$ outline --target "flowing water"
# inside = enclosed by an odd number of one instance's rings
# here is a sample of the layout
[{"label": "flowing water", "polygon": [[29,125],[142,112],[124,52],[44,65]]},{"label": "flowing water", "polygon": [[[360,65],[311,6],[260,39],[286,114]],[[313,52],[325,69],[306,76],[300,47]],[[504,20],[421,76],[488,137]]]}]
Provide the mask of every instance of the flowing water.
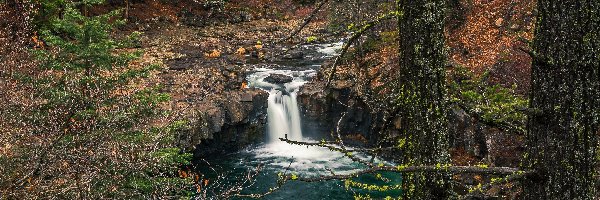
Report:
[{"label": "flowing water", "polygon": [[[298,90],[313,77],[320,66],[320,62],[335,55],[336,49],[340,49],[341,43],[326,45],[317,46],[316,51],[321,56],[316,61],[293,67],[276,65],[269,65],[272,67],[257,67],[252,74],[247,77],[249,87],[259,88],[269,92],[267,117],[268,121],[267,137],[264,143],[258,144],[241,151],[217,158],[208,159],[209,163],[217,168],[213,172],[225,174],[217,181],[222,182],[219,186],[214,186],[213,190],[223,190],[244,180],[247,172],[256,169],[259,165],[262,168],[253,185],[243,190],[242,194],[257,194],[264,193],[277,186],[278,174],[282,173],[295,174],[299,176],[310,177],[335,174],[348,174],[359,170],[364,167],[355,163],[341,153],[322,148],[293,145],[280,141],[279,138],[286,138],[298,141],[317,141],[328,136],[328,131],[305,134],[302,129],[303,124],[297,99]],[[353,199],[353,191],[366,192],[362,190],[346,189],[343,181],[331,181],[312,183],[307,183],[295,181],[290,181],[278,190],[262,199]],[[271,74],[280,74],[293,77],[292,82],[281,84],[270,83],[263,80]],[[362,176],[356,179],[367,183],[389,184],[398,184],[398,181],[385,183],[374,176]],[[392,174],[384,174],[392,180],[400,180],[399,176]],[[378,196],[374,193],[373,198]]]}]

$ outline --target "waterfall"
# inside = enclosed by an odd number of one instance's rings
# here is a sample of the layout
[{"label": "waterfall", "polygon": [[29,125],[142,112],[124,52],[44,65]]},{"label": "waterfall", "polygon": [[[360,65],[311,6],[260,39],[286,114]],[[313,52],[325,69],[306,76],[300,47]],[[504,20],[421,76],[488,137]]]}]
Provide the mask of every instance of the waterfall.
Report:
[{"label": "waterfall", "polygon": [[[310,45],[305,47],[310,47],[320,55],[320,57],[312,57],[315,55],[309,55],[305,57],[315,58],[314,62],[309,62],[300,67],[281,66],[276,64],[271,64],[263,65],[263,67],[257,66],[247,78],[248,82],[247,87],[255,88],[259,88],[269,92],[267,113],[268,133],[267,142],[272,143],[280,142],[279,138],[283,138],[287,135],[287,139],[298,141],[303,140],[301,118],[297,98],[297,93],[300,87],[306,83],[308,78],[315,77],[318,69],[323,61],[337,55],[339,50],[343,47],[344,42],[337,42],[339,43]],[[272,74],[286,75],[293,78],[292,81],[284,84],[276,84],[270,83],[264,80]]]},{"label": "waterfall", "polygon": [[301,122],[299,108],[297,102],[297,96],[296,91],[289,92],[289,95],[277,89],[273,89],[269,92],[268,107],[268,128],[269,142],[275,142],[279,141],[279,138],[284,138],[286,133],[288,139],[294,140],[298,141],[302,139]]},{"label": "waterfall", "polygon": [[[267,114],[268,136],[267,141],[270,143],[275,143],[279,141],[279,138],[285,138],[286,134],[288,139],[298,141],[303,139],[301,127],[301,120],[299,108],[297,100],[297,93],[300,87],[307,82],[305,78],[316,75],[316,70],[293,71],[291,70],[282,70],[263,68],[258,68],[255,73],[254,73],[248,77],[248,87],[257,87],[269,92]],[[263,80],[271,74],[281,74],[293,77],[292,82],[281,84],[275,84],[267,82]]]}]

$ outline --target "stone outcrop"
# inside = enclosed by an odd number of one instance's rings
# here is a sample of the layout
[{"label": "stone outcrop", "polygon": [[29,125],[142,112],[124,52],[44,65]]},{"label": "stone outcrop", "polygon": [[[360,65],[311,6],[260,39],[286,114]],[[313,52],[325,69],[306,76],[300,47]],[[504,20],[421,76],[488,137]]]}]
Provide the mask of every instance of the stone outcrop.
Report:
[{"label": "stone outcrop", "polygon": [[289,76],[281,74],[272,74],[270,75],[264,79],[267,82],[275,84],[281,84],[288,83],[293,81],[293,78]]},{"label": "stone outcrop", "polygon": [[303,51],[301,50],[293,50],[283,55],[284,60],[285,59],[291,60],[298,59],[303,59],[304,57],[305,56]]},{"label": "stone outcrop", "polygon": [[[298,94],[298,99],[304,119],[304,123],[308,123],[307,128],[317,127],[323,131],[329,132],[336,129],[339,121],[340,127],[340,131],[346,136],[358,136],[372,142],[376,141],[373,128],[374,121],[377,120],[377,115],[370,112],[365,104],[358,100],[351,97],[349,89],[333,89],[326,91],[322,91],[322,83],[318,82],[312,82],[305,85]],[[343,113],[346,113],[344,117],[340,122]]]},{"label": "stone outcrop", "polygon": [[252,143],[264,139],[264,135],[267,116],[267,101],[268,95],[266,92],[256,89],[249,89],[242,91],[232,91],[224,93],[221,98],[216,99],[202,103],[194,107],[194,111],[187,117],[190,122],[190,126],[185,129],[180,131],[178,138],[178,145],[188,151],[194,151],[196,156],[203,156],[209,154],[225,151],[233,151]]},{"label": "stone outcrop", "polygon": [[461,149],[478,159],[493,166],[503,166],[518,167],[524,148],[524,139],[522,134],[504,131],[481,122],[477,118],[470,115],[458,107],[451,107],[448,114],[450,138],[450,144],[453,149]]},{"label": "stone outcrop", "polygon": [[[350,95],[350,89],[346,88],[323,90],[322,83],[308,83],[299,91],[298,99],[305,122],[311,123],[307,127],[318,127],[324,131],[331,131],[335,129],[342,113],[346,112],[346,116],[341,120],[340,127],[342,135],[349,137],[359,135],[372,143],[378,141],[378,132],[380,128],[382,116],[378,113],[372,113],[363,102]],[[452,149],[461,149],[468,153],[473,159],[478,160],[475,164],[482,162],[492,166],[503,166],[518,167],[524,147],[522,134],[504,131],[487,125],[481,122],[475,117],[470,115],[459,107],[451,106],[448,112],[450,143]],[[392,119],[388,132],[392,137],[399,132],[400,119]]]}]

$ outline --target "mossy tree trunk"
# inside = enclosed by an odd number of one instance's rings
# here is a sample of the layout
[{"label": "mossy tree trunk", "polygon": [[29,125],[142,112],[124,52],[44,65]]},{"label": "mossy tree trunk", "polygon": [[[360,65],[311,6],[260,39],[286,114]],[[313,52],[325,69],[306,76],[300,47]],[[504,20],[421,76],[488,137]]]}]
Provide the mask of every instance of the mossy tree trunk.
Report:
[{"label": "mossy tree trunk", "polygon": [[594,180],[597,142],[600,111],[600,0],[564,0],[558,1],[538,0],[538,20],[533,44],[532,85],[530,106],[534,114],[529,117],[527,138],[527,151],[524,166],[536,170],[536,175],[524,181],[524,199],[595,199]]},{"label": "mossy tree trunk", "polygon": [[[445,79],[446,54],[445,49],[444,27],[445,17],[445,0],[398,0],[398,6],[403,15],[399,20],[400,44],[400,75],[399,79],[401,115],[402,135],[398,145],[403,148],[402,157],[403,164],[414,165],[431,165],[449,163],[446,110],[444,97],[446,92]],[[448,199],[450,195],[449,175],[439,173],[414,173],[404,175],[405,197],[409,199]]]}]

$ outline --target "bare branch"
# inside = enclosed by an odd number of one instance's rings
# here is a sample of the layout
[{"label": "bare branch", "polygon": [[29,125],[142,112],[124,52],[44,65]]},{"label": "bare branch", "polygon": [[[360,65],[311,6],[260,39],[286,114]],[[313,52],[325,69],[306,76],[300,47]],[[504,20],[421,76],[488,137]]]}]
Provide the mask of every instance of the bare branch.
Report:
[{"label": "bare branch", "polygon": [[393,18],[399,16],[400,14],[396,12],[392,12],[385,15],[381,16],[376,19],[372,21],[370,21],[361,26],[361,28],[355,33],[350,37],[343,47],[341,53],[336,58],[334,62],[325,87],[329,87],[336,71],[338,63],[339,63],[342,58],[347,52],[350,46],[368,30],[385,20]]},{"label": "bare branch", "polygon": [[234,196],[238,197],[243,197],[259,199],[265,196],[269,195],[278,190],[287,182],[288,178],[287,173],[289,170],[291,166],[292,162],[290,162],[290,163],[283,173],[283,174],[277,182],[277,184],[274,188],[270,188],[267,192],[259,194],[239,194],[239,193]]},{"label": "bare branch", "polygon": [[321,9],[329,0],[324,0],[320,2],[311,13],[304,21],[302,25],[300,26],[288,36],[287,37],[277,41],[274,43],[279,43],[284,42],[290,39],[300,32],[302,30],[309,24]]},{"label": "bare branch", "polygon": [[471,197],[477,196],[481,196],[483,192],[488,190],[495,185],[510,183],[527,177],[533,174],[532,172],[525,173],[521,172],[517,172],[507,176],[503,178],[499,181],[493,181],[475,189],[469,192],[469,194],[463,196],[461,199],[471,199]]},{"label": "bare branch", "polygon": [[311,142],[294,141],[286,138],[278,138],[282,141],[292,144],[304,146],[304,145],[309,146],[317,146],[327,148],[329,149],[338,151],[342,153],[353,152],[358,152],[373,153],[392,150],[396,149],[396,150],[400,148],[395,147],[391,147],[369,148],[358,148],[354,147],[351,149],[347,149],[342,151],[341,147],[334,145],[339,145],[339,143],[331,141]]},{"label": "bare branch", "polygon": [[[478,174],[501,175],[508,175],[519,174],[518,176],[514,176],[513,180],[525,177],[527,175],[532,173],[528,172],[522,171],[516,168],[504,167],[491,167],[469,166],[410,166],[406,167],[382,166],[377,166],[369,168],[353,173],[345,175],[334,175],[314,177],[296,177],[294,180],[306,182],[316,182],[332,180],[342,180],[346,179],[355,178],[361,175],[377,173],[378,172],[387,172],[408,173],[421,172],[444,173],[457,174],[474,173]],[[288,176],[287,179],[292,179],[292,176]]]},{"label": "bare branch", "polygon": [[[344,179],[356,177],[360,175],[374,173],[380,171],[397,172],[401,173],[416,172],[442,172],[455,174],[468,173],[503,175],[509,175],[517,173],[520,174],[529,174],[529,172],[522,171],[517,168],[503,167],[472,166],[452,166],[448,164],[442,164],[434,166],[376,166],[371,162],[368,163],[369,168],[368,168],[355,173],[346,175],[338,175],[324,176],[312,178],[297,178],[297,180],[308,182],[312,182],[337,179]],[[294,141],[284,138],[280,138],[280,140],[291,144],[300,145],[320,146],[343,153],[347,156],[350,151],[346,150],[342,142],[339,147],[332,146],[325,143],[314,143]]]}]

